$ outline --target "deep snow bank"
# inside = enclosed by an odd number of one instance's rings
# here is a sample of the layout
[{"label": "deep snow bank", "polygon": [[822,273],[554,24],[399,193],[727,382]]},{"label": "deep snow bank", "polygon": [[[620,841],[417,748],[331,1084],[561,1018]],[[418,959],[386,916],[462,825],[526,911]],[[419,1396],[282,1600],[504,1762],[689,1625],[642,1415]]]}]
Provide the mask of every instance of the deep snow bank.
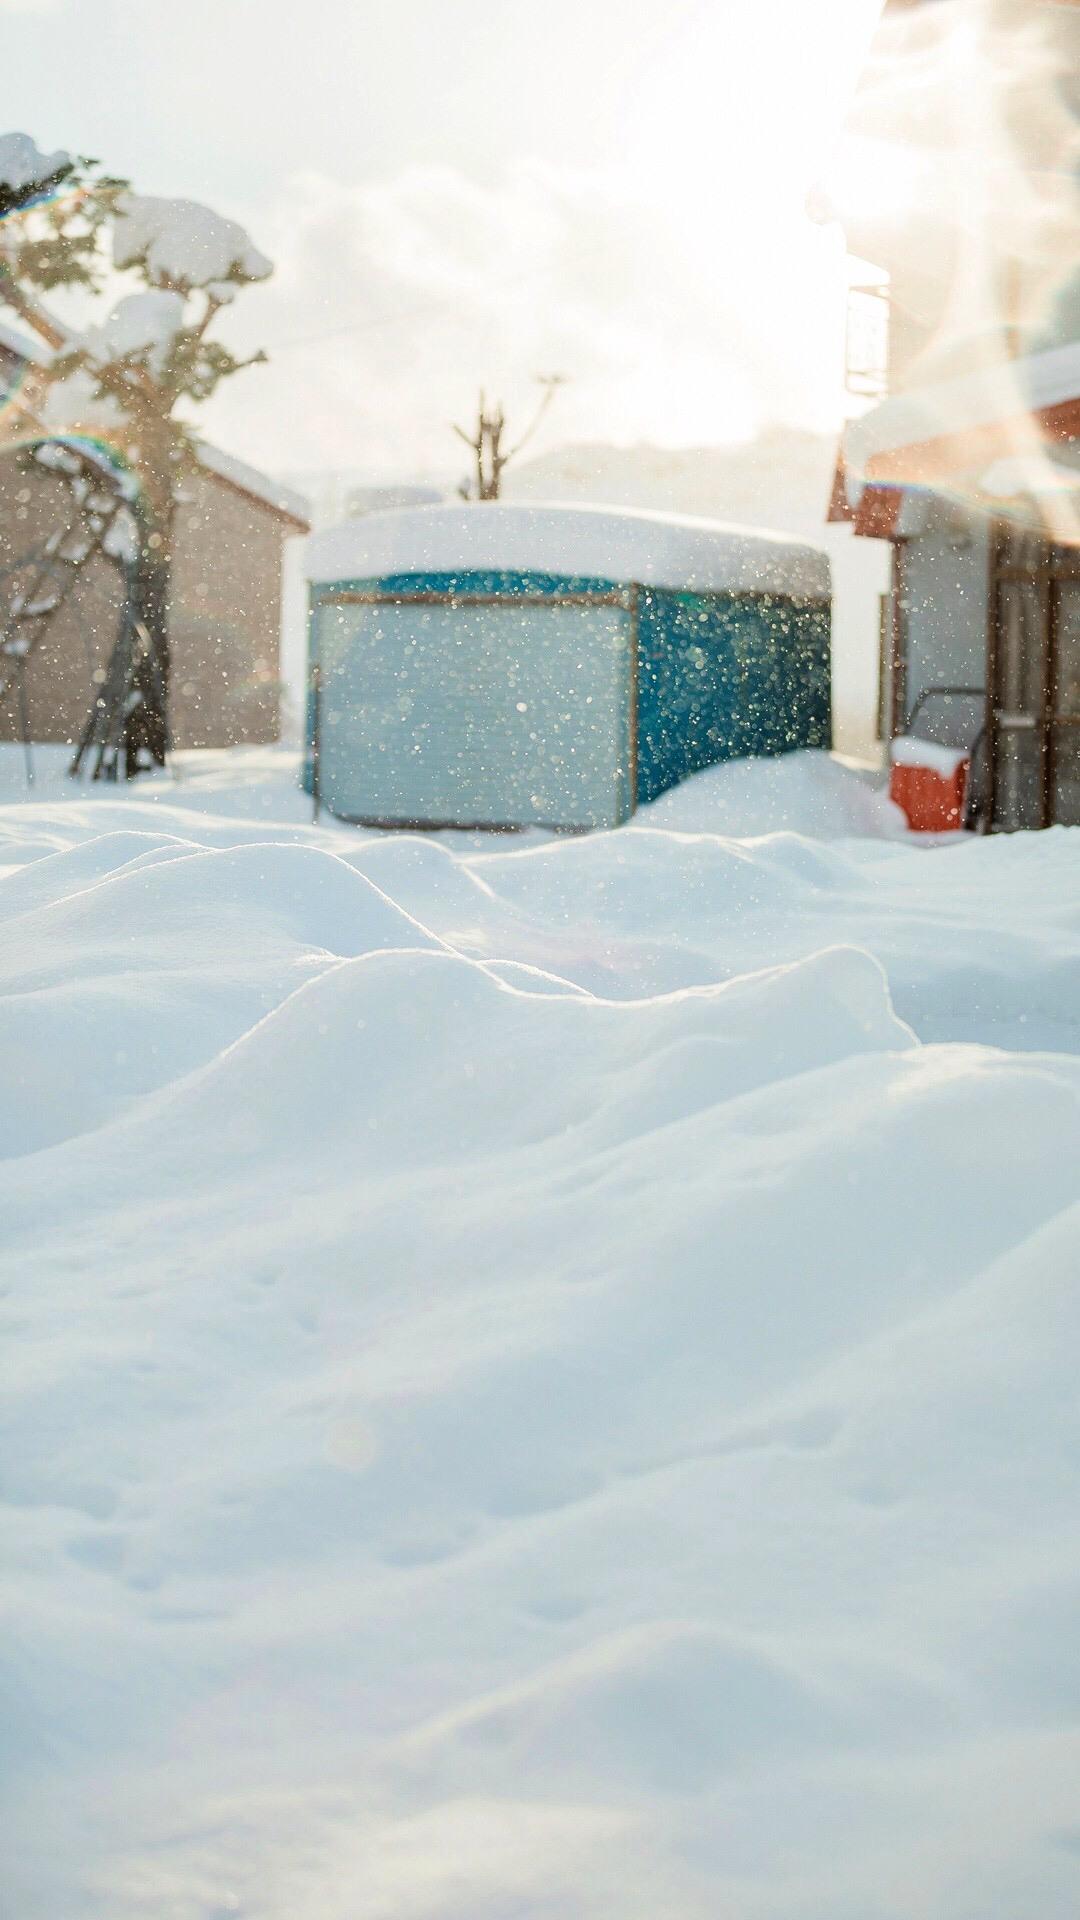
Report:
[{"label": "deep snow bank", "polygon": [[563,1919],[1002,1920],[1020,1911],[1071,1920],[1080,1890],[1074,1792],[1080,1737],[1076,1266],[1080,1249],[1080,834],[922,848],[779,833],[749,842],[649,823],[582,842],[480,843],[314,831],[233,766],[235,785],[176,800],[116,794],[0,811],[0,1026],[4,1037],[1,1507],[14,1608],[2,1651],[5,1895],[18,1919],[503,1920],[512,1912]]},{"label": "deep snow bank", "polygon": [[648,804],[637,816],[642,823],[676,831],[750,837],[789,829],[816,838],[880,837],[897,838],[907,835],[906,819],[877,785],[823,751],[801,750],[778,759],[737,760],[707,768]]}]

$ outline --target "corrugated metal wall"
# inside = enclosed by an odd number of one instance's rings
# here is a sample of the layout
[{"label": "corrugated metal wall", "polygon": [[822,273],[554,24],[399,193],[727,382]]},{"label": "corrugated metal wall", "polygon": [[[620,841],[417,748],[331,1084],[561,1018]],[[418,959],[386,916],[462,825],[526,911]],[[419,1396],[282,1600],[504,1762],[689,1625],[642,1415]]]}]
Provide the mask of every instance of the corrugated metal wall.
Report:
[{"label": "corrugated metal wall", "polygon": [[393,598],[394,586],[380,582],[378,599],[364,599],[362,589],[322,604],[318,616],[320,679],[320,796],[338,817],[403,824],[614,826],[631,812],[634,644],[631,600],[602,589],[572,596],[555,580],[530,594],[520,577],[507,592],[483,578],[465,585],[410,579],[408,592]]},{"label": "corrugated metal wall", "polygon": [[[331,811],[362,819],[609,825],[698,769],[725,759],[831,745],[830,604],[774,594],[690,594],[573,578],[493,572],[403,576],[312,590],[312,645],[322,655],[321,795]],[[489,596],[506,602],[478,622],[475,600]],[[428,595],[427,624],[416,625],[417,610],[416,597]],[[589,594],[616,603],[606,606],[572,605]]]},{"label": "corrugated metal wall", "polygon": [[739,756],[774,756],[799,747],[828,747],[831,743],[830,609],[827,603],[769,595],[702,595],[642,590],[639,619],[638,801],[648,801],[702,767]]}]

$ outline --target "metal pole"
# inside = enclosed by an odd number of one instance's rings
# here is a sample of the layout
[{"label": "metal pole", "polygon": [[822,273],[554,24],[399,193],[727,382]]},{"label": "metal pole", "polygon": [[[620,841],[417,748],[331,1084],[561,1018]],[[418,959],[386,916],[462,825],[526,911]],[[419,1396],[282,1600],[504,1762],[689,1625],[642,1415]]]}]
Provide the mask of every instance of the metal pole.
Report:
[{"label": "metal pole", "polygon": [[17,682],[20,722],[24,752],[27,788],[32,790],[34,783],[34,774],[30,734],[29,714],[26,696],[25,679],[25,661],[20,657],[17,662]]},{"label": "metal pole", "polygon": [[983,786],[980,831],[985,834],[993,831],[997,799],[997,777],[998,733],[996,716],[998,704],[998,686],[1000,651],[1000,555],[1002,532],[1000,523],[991,520],[988,531],[987,597],[985,656],[985,697]]}]

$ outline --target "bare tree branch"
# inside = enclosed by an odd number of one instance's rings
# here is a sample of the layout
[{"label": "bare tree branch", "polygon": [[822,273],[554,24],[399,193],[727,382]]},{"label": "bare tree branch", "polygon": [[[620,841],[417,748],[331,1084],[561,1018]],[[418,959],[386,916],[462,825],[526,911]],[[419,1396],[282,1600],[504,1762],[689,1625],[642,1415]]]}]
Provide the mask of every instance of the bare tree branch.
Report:
[{"label": "bare tree branch", "polygon": [[[520,440],[506,451],[502,450],[502,438],[506,426],[505,411],[500,403],[492,414],[485,412],[485,396],[480,394],[477,426],[474,436],[455,423],[453,430],[472,450],[476,458],[476,498],[484,502],[500,498],[502,474],[506,466],[534,436],[552,400],[556,387],[564,383],[565,376],[553,374],[538,377],[545,391],[536,414]],[[464,498],[470,498],[466,482],[459,490]]]}]

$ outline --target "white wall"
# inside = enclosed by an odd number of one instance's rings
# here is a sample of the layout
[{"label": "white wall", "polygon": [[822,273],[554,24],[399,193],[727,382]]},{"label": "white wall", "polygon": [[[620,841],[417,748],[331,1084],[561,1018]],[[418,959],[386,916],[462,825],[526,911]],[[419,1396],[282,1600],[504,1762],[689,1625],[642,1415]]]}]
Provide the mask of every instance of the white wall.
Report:
[{"label": "white wall", "polygon": [[891,571],[890,543],[855,536],[851,525],[835,524],[822,527],[816,536],[829,551],[833,577],[833,714],[835,746],[842,752],[863,755],[875,751],[878,704],[878,680],[880,597],[889,591]]}]

